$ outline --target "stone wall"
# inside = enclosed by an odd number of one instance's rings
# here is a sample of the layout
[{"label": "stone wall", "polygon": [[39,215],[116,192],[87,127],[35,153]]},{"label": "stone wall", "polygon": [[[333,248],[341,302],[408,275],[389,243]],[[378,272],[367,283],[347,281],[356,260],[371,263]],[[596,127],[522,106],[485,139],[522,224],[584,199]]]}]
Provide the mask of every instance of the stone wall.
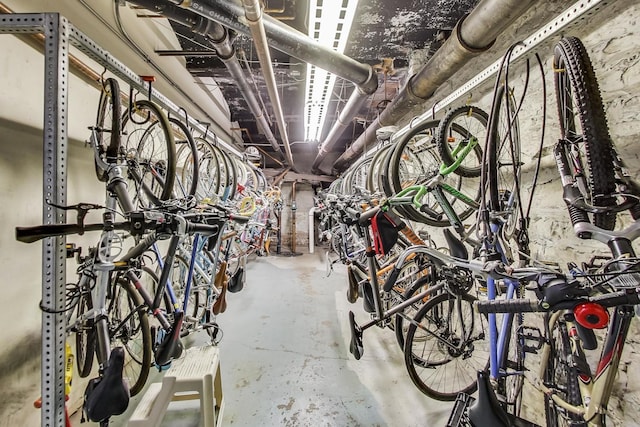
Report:
[{"label": "stone wall", "polygon": [[[578,36],[583,42],[591,58],[600,86],[612,138],[631,173],[637,177],[640,170],[640,147],[636,140],[640,132],[640,13],[640,5],[632,1],[613,2],[566,31],[565,35]],[[553,46],[561,36],[557,36],[538,50],[544,65],[547,89],[546,124],[541,162],[542,166],[531,211],[530,237],[533,256],[541,260],[556,262],[565,269],[567,261],[586,262],[595,254],[609,254],[607,247],[599,243],[581,240],[575,237],[561,194],[561,186],[551,150],[559,135],[552,70]],[[638,339],[638,322],[634,319],[627,341],[618,376],[609,406],[611,417],[606,425],[625,426],[640,426],[640,345]],[[543,120],[541,75],[532,63],[529,87],[520,117],[522,153],[526,172],[524,182],[530,184],[540,143]],[[524,400],[526,417],[544,424],[542,397],[528,387]],[[472,102],[489,112],[491,100],[490,95],[493,82],[473,92]],[[515,85],[517,99],[522,93],[525,66],[521,60],[510,70],[510,79]],[[537,27],[531,27],[529,32],[516,28],[509,30],[512,37],[525,38]],[[538,7],[548,7],[560,10],[567,6],[561,2],[542,2]],[[536,375],[535,357],[530,361],[531,375]],[[477,72],[489,63],[477,57],[477,65],[484,63],[482,68],[471,67]],[[461,82],[453,80],[449,92]],[[591,357],[599,357],[599,350],[595,350]],[[526,183],[526,190],[531,192],[531,185]],[[502,39],[502,47],[509,45]],[[465,101],[460,100],[452,108]]]}]

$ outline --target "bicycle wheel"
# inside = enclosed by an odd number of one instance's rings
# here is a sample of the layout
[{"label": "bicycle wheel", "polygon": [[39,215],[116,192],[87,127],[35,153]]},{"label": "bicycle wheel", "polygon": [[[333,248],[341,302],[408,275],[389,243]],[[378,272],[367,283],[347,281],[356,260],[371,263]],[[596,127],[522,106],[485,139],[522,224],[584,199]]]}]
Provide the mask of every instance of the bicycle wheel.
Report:
[{"label": "bicycle wheel", "polygon": [[[460,161],[459,166],[452,171],[456,174],[468,178],[480,177],[482,170],[482,151],[479,144],[486,140],[487,130],[488,114],[477,107],[468,105],[452,110],[441,120],[436,132],[435,140],[438,151],[443,163],[448,167]],[[475,144],[472,151],[463,155],[465,147],[472,143]]]},{"label": "bicycle wheel", "polygon": [[169,121],[165,115],[156,104],[145,100],[134,101],[131,108],[122,118],[123,135],[127,136],[121,143],[121,149],[127,161],[127,177],[129,181],[129,190],[133,200],[139,207],[148,207],[170,198],[172,193],[175,179],[176,157],[176,151],[175,142]]},{"label": "bicycle wheel", "polygon": [[[92,370],[96,344],[96,332],[93,319],[88,319],[78,325],[78,330],[75,331],[76,355],[76,361],[78,373],[81,378],[87,377]],[[80,295],[77,305],[77,313],[78,317],[90,312],[93,308],[90,292],[86,292]]]},{"label": "bicycle wheel", "polygon": [[112,347],[121,346],[125,351],[125,361],[123,377],[128,379],[131,396],[135,395],[141,391],[147,379],[151,365],[152,353],[151,335],[145,306],[141,298],[130,281],[121,278],[114,281],[111,291],[107,317],[109,328],[110,339]]},{"label": "bicycle wheel", "polygon": [[169,118],[177,149],[176,154],[176,174],[174,186],[174,197],[182,198],[195,195],[198,184],[199,169],[198,150],[194,139],[188,127],[181,121],[174,118]]},{"label": "bicycle wheel", "polygon": [[[616,201],[612,194],[616,191],[613,163],[613,145],[608,129],[606,117],[598,84],[592,65],[585,48],[579,39],[572,37],[565,37],[554,48],[554,77],[558,110],[562,139],[569,143],[564,146],[573,173],[576,186],[589,205],[602,207],[614,206]],[[590,215],[592,221],[596,226],[609,230],[614,230],[616,218],[616,213],[596,213]]]},{"label": "bicycle wheel", "polygon": [[[116,79],[108,78],[104,81],[98,107],[95,130],[96,141],[98,153],[102,160],[108,163],[114,163],[118,155],[118,149],[120,144],[121,130],[121,106],[119,85]],[[97,177],[100,181],[106,182],[108,178],[106,171],[101,169],[95,162],[95,169]]]},{"label": "bicycle wheel", "polygon": [[[422,184],[439,175],[440,166],[442,162],[436,150],[434,133],[439,121],[430,121],[417,126],[402,137],[398,142],[389,160],[388,173],[392,184],[390,197],[410,185]],[[464,178],[455,174],[440,176],[440,181],[432,191],[428,191],[419,202],[438,215],[438,218],[425,213],[410,205],[397,208],[398,212],[415,221],[436,227],[443,227],[452,225],[451,219],[463,221],[471,216],[476,210],[476,204],[480,196],[478,178]],[[449,218],[436,197],[435,191],[441,191],[443,197],[451,207],[456,218]],[[467,204],[462,200],[467,199]]]},{"label": "bicycle wheel", "polygon": [[500,245],[507,264],[516,263],[523,265],[527,248],[521,246],[517,239],[517,228],[521,214],[521,186],[520,179],[522,166],[518,123],[516,114],[516,107],[511,93],[503,85],[499,85],[492,105],[489,133],[487,143],[489,207],[492,212],[493,232],[497,232],[500,239]]},{"label": "bicycle wheel", "polygon": [[[544,384],[553,390],[555,394],[568,403],[580,407],[582,403],[579,390],[577,369],[573,361],[569,335],[566,324],[560,313],[553,313],[551,322],[549,342],[550,348],[546,362],[546,366],[543,376]],[[545,394],[545,414],[548,427],[567,426],[586,426],[585,422],[577,415],[569,412],[554,403],[550,396]],[[549,316],[545,316],[545,320],[549,322]]]},{"label": "bicycle wheel", "polygon": [[437,400],[448,401],[454,400],[459,392],[472,393],[477,389],[477,371],[486,369],[489,358],[488,346],[481,322],[476,319],[473,305],[476,299],[470,295],[453,296],[447,292],[431,298],[419,311],[407,331],[404,353],[406,366],[410,377],[417,388],[425,394]]}]

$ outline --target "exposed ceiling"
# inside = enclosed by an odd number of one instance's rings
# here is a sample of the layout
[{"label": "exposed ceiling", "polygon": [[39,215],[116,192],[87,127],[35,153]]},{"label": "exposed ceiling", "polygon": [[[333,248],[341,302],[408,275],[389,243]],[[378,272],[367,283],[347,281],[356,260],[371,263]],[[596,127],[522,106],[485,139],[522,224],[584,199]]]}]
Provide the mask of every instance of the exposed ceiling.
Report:
[{"label": "exposed ceiling", "polygon": [[[372,65],[378,74],[378,90],[366,100],[328,155],[335,158],[344,151],[380,113],[404,84],[412,69],[426,62],[448,36],[457,21],[477,4],[477,0],[359,0],[345,54],[360,62]],[[317,150],[317,143],[304,143],[303,121],[306,63],[271,48],[272,61],[295,161],[298,171],[308,171]],[[186,61],[188,70],[195,76],[202,79],[210,90],[221,90],[229,105],[232,121],[237,123],[246,146],[254,145],[265,152],[266,167],[279,167],[269,156],[277,157],[248,107],[234,80],[221,60],[215,56],[189,56]],[[273,132],[280,141],[275,118],[252,39],[247,35],[235,34],[234,46],[238,57],[251,83],[259,95]],[[307,34],[308,0],[265,0],[264,12],[303,33]],[[338,78],[334,88],[321,138],[325,137],[354,88],[351,82]],[[172,25],[184,50],[198,52],[212,50],[211,42],[175,21]],[[334,1],[324,0],[325,7],[335,7]]]}]

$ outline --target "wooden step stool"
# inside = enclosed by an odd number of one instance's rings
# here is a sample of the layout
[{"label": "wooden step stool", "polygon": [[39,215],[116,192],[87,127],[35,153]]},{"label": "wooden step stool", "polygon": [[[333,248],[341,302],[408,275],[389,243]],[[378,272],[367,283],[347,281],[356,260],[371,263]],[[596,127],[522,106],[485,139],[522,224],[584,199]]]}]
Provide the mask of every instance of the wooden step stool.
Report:
[{"label": "wooden step stool", "polygon": [[179,401],[200,399],[200,410],[202,427],[220,427],[223,409],[223,399],[219,360],[219,350],[215,346],[188,348],[182,358],[173,361],[172,366],[165,374],[161,383],[153,383],[148,388],[129,421],[129,427],[158,427],[162,420],[171,401]]}]

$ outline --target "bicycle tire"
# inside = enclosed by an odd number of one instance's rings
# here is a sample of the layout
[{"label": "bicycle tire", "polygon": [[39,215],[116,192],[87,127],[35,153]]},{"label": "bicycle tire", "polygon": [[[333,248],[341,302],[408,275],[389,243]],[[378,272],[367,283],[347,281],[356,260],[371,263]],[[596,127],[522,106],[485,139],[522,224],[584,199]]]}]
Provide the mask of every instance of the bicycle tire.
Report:
[{"label": "bicycle tire", "polygon": [[[76,362],[78,373],[81,378],[85,378],[90,374],[92,369],[96,345],[96,332],[93,319],[89,319],[81,323],[78,330],[75,331],[76,355]],[[93,308],[90,292],[87,292],[80,295],[77,305],[78,309],[77,313],[78,317],[90,312]]]},{"label": "bicycle tire", "polygon": [[[550,335],[548,341],[550,348],[547,359],[543,379],[544,383],[569,404],[581,407],[582,403],[579,390],[577,369],[573,361],[569,335],[566,324],[560,315],[556,314],[554,323],[549,327]],[[578,427],[587,425],[582,418],[576,414],[571,413],[556,405],[550,395],[545,394],[545,416],[548,427],[573,426]],[[547,315],[544,320],[549,320]]]},{"label": "bicycle tire", "polygon": [[[579,188],[588,203],[595,206],[614,206],[616,201],[612,194],[616,191],[613,152],[613,143],[609,134],[606,117],[598,83],[592,64],[584,46],[577,37],[565,37],[556,44],[554,51],[554,79],[556,90],[556,96],[562,139],[570,142],[571,147],[578,157],[581,150],[585,150],[586,163],[567,150],[568,158],[574,158],[580,167],[576,174],[586,175],[587,185]],[[596,213],[589,215],[596,226],[609,230],[615,229],[616,213]],[[580,124],[580,129],[575,125]]]},{"label": "bicycle tire", "polygon": [[146,306],[130,281],[123,278],[113,281],[107,315],[111,347],[122,346],[125,351],[125,362],[123,374],[123,378],[128,378],[131,396],[135,396],[142,390],[147,379],[151,365],[152,353],[151,335],[148,317],[146,311]]},{"label": "bicycle tire", "polygon": [[[405,363],[410,377],[417,388],[427,396],[443,401],[453,401],[460,392],[469,394],[477,390],[477,371],[486,369],[489,360],[488,345],[483,331],[474,329],[482,327],[481,322],[476,322],[473,304],[477,299],[467,293],[457,297],[447,293],[441,293],[428,301],[419,311],[407,331],[404,353]],[[462,337],[471,341],[462,352],[447,349],[438,338],[454,346],[460,344],[460,338],[455,335],[456,328],[463,328],[469,331],[468,337]],[[468,310],[461,318],[456,319],[451,317],[454,307],[449,307],[450,302],[462,301]],[[417,335],[418,330],[422,331],[423,326],[429,333]],[[433,383],[426,383],[430,378],[435,379]],[[420,324],[422,328],[417,328],[416,324]],[[461,309],[455,316],[460,316]],[[464,308],[462,302],[459,307]],[[439,380],[439,385],[434,383]]]},{"label": "bicycle tire", "polygon": [[[96,122],[96,141],[98,153],[105,163],[111,163],[115,162],[117,158],[121,135],[121,105],[119,84],[114,78],[107,78],[103,83],[103,89],[99,101]],[[103,170],[94,162],[96,174],[98,179],[103,182],[107,182],[108,178],[107,172]],[[105,132],[109,134],[108,140],[104,136]]]},{"label": "bicycle tire", "polygon": [[181,121],[172,117],[168,119],[171,124],[177,149],[176,152],[176,176],[174,184],[174,196],[180,197],[195,196],[198,184],[199,170],[198,150],[194,139],[188,127]]},{"label": "bicycle tire", "polygon": [[[452,144],[456,143],[461,144],[468,143],[471,137],[475,137],[477,141],[482,142],[486,140],[488,118],[488,114],[476,106],[466,105],[450,111],[440,122],[437,128],[435,140],[438,151],[443,163],[448,167],[454,164],[458,160],[454,156],[455,147],[452,151]],[[462,163],[452,172],[465,178],[475,178],[480,177],[482,170],[482,160],[483,154],[479,143],[477,143],[473,149],[477,162],[473,162],[473,156],[470,152],[462,161]]]},{"label": "bicycle tire", "polygon": [[[155,103],[145,100],[138,100],[133,103],[130,109],[122,116],[122,129],[126,137],[121,143],[120,149],[127,160],[128,168],[127,177],[130,183],[129,187],[133,200],[143,207],[148,207],[159,201],[167,200],[171,197],[175,181],[176,167],[176,147],[170,123],[164,112]],[[142,117],[141,123],[134,120],[133,115]]]},{"label": "bicycle tire", "polygon": [[489,131],[487,143],[487,167],[489,198],[489,208],[494,214],[489,216],[499,225],[501,247],[507,263],[524,263],[525,259],[521,254],[528,252],[527,248],[523,247],[517,239],[517,227],[521,216],[520,212],[521,198],[520,191],[521,163],[521,152],[517,119],[514,115],[515,107],[510,93],[504,85],[500,85],[494,97],[489,124]]}]

